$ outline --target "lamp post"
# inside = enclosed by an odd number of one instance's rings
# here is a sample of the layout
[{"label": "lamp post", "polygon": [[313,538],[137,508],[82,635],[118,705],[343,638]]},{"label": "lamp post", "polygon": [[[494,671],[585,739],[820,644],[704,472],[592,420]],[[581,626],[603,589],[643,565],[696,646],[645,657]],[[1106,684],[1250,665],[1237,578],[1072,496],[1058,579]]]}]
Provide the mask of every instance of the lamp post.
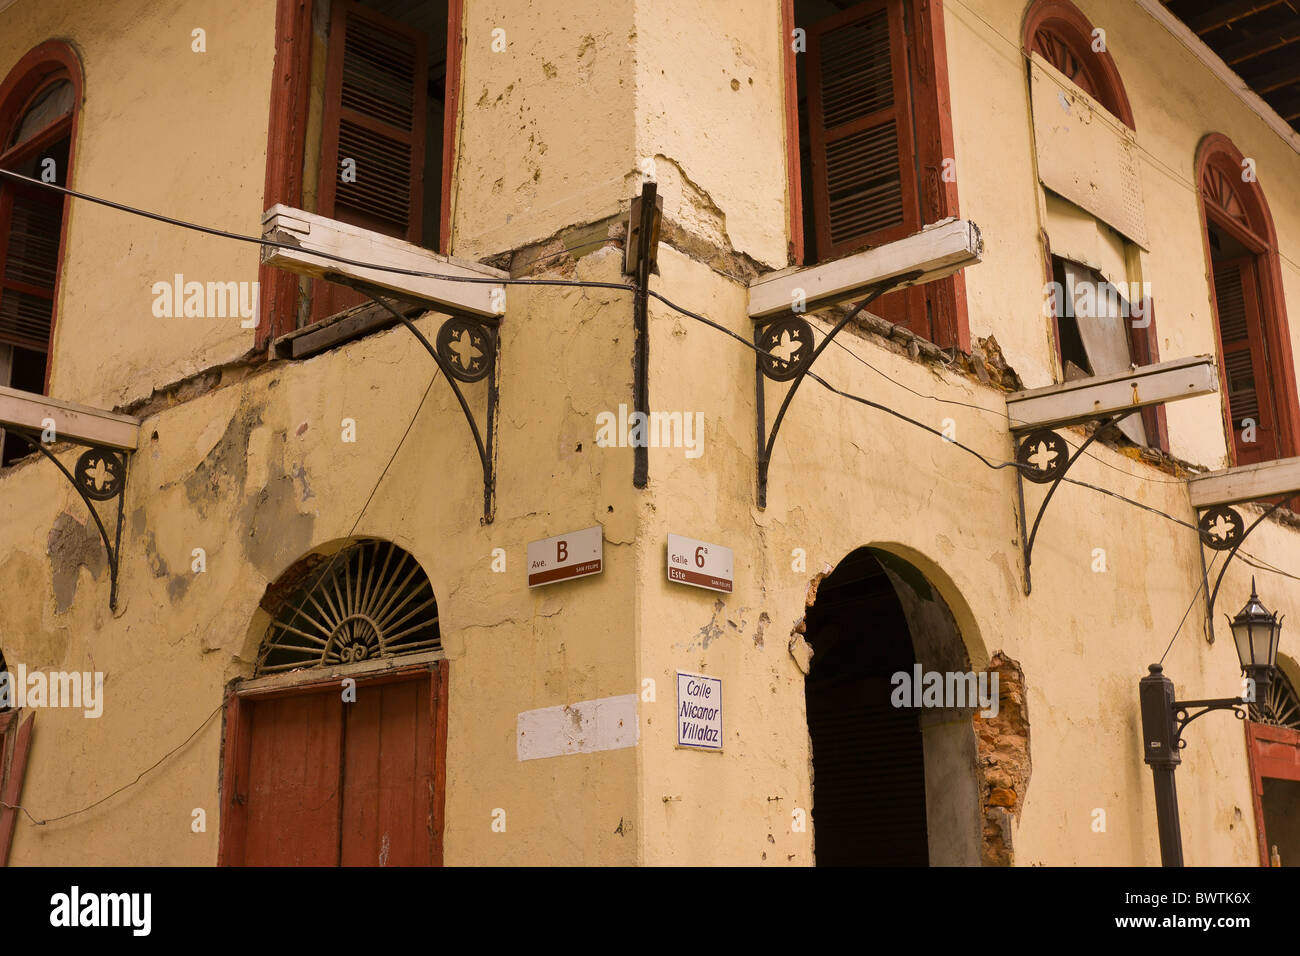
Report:
[{"label": "lamp post", "polygon": [[1139,690],[1145,763],[1152,768],[1155,789],[1157,816],[1162,866],[1183,867],[1181,836],[1174,772],[1181,761],[1180,750],[1186,745],[1181,735],[1187,724],[1206,713],[1216,710],[1232,710],[1240,720],[1246,717],[1245,707],[1251,702],[1264,699],[1275,667],[1282,620],[1259,602],[1253,577],[1251,597],[1241,611],[1229,621],[1242,670],[1248,682],[1243,697],[1180,701],[1176,700],[1173,682],[1163,674],[1161,664],[1150,664],[1149,675],[1139,681]]}]

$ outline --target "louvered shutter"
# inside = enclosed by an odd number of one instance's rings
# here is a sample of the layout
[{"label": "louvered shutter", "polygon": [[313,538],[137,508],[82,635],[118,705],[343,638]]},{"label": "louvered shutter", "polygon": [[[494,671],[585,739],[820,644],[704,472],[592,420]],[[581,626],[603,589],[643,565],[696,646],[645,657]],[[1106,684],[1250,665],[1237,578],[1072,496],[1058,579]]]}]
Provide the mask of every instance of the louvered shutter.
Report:
[{"label": "louvered shutter", "polygon": [[833,681],[807,694],[807,712],[814,766],[812,809],[816,863],[820,866],[853,865],[895,865],[926,866],[928,862],[924,751],[917,710],[891,706],[892,683],[888,678],[865,678]]},{"label": "louvered shutter", "polygon": [[824,260],[906,236],[920,229],[919,204],[916,187],[906,45],[901,3],[896,0],[873,0],[813,25],[808,32],[808,81],[809,127],[818,259]]},{"label": "louvered shutter", "polygon": [[[320,214],[415,243],[421,238],[428,71],[425,38],[421,32],[371,11],[350,0],[334,0],[325,91],[325,121],[322,149]],[[355,160],[355,182],[344,181],[343,160]]]},{"label": "louvered shutter", "polygon": [[63,205],[63,197],[17,188],[9,187],[0,192],[0,344],[15,346],[45,354],[48,350],[54,303],[54,290],[57,274]]},{"label": "louvered shutter", "polygon": [[[1278,458],[1276,419],[1262,327],[1257,280],[1253,256],[1215,262],[1213,270],[1214,294],[1220,344],[1220,356],[1225,386],[1236,465],[1246,465]],[[1256,422],[1255,442],[1243,441],[1243,422],[1246,418]]]},{"label": "louvered shutter", "polygon": [[[422,235],[423,183],[427,110],[427,55],[424,35],[402,23],[380,15],[350,0],[334,0],[329,40],[318,208],[319,214],[367,229],[418,243]],[[318,321],[369,300],[362,293],[320,280],[312,281],[311,321]],[[355,182],[345,182],[342,160],[355,160]]]}]

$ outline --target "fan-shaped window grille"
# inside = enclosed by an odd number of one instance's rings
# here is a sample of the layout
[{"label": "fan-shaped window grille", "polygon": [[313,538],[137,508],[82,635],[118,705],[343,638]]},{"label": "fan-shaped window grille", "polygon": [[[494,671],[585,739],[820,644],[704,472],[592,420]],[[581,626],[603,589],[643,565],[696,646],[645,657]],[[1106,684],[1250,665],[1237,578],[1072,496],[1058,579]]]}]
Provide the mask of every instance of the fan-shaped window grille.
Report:
[{"label": "fan-shaped window grille", "polygon": [[439,617],[436,599],[428,577],[412,555],[387,541],[367,540],[349,546],[307,572],[291,594],[279,604],[260,650],[255,673],[256,677],[301,668],[333,666],[436,649],[440,647]]},{"label": "fan-shaped window grille", "polygon": [[1254,704],[1250,705],[1250,719],[1256,722],[1300,731],[1300,696],[1287,677],[1279,669],[1275,671],[1261,706]]}]

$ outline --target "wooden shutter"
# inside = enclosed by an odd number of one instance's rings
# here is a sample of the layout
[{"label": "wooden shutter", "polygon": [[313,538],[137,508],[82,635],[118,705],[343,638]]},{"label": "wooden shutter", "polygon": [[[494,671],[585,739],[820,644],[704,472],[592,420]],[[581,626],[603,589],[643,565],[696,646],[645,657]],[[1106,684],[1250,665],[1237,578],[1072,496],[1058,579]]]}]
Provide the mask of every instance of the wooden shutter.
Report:
[{"label": "wooden shutter", "polygon": [[[1221,370],[1236,466],[1272,460],[1278,457],[1276,419],[1263,330],[1255,262],[1253,255],[1215,262],[1213,268],[1213,289],[1220,349]],[[1255,442],[1243,442],[1243,423],[1246,418],[1256,422]]]},{"label": "wooden shutter", "polygon": [[[319,214],[366,229],[418,243],[422,234],[428,70],[425,34],[397,21],[380,15],[351,0],[334,0],[328,48],[318,210]],[[311,321],[317,321],[369,300],[361,293],[317,279],[312,284]],[[342,161],[355,160],[355,182],[343,182]]]},{"label": "wooden shutter", "polygon": [[14,187],[6,187],[0,191],[0,343],[34,351],[44,354],[48,352],[54,304],[54,293],[58,264],[63,205],[62,197]]},{"label": "wooden shutter", "polygon": [[908,77],[907,52],[901,2],[873,0],[813,25],[808,32],[809,127],[818,259],[825,260],[906,236],[920,229]]},{"label": "wooden shutter", "polygon": [[816,863],[820,866],[853,865],[928,865],[928,846],[923,743],[916,709],[892,707],[890,679],[867,677],[826,682],[823,686],[808,685],[807,713],[814,763],[812,808]]},{"label": "wooden shutter", "polygon": [[[350,0],[334,0],[327,67],[319,213],[339,220],[416,243],[421,238],[428,71],[425,37],[420,31],[375,13]],[[355,182],[343,182],[341,162],[355,159]]]},{"label": "wooden shutter", "polygon": [[[1157,364],[1160,360],[1153,299],[1147,295],[1139,304],[1138,310],[1145,319],[1145,327],[1134,326],[1135,318],[1132,314],[1125,319],[1129,325],[1130,344],[1134,364],[1141,366]],[[1168,453],[1169,449],[1167,422],[1164,404],[1142,408],[1141,417],[1148,445]]]}]

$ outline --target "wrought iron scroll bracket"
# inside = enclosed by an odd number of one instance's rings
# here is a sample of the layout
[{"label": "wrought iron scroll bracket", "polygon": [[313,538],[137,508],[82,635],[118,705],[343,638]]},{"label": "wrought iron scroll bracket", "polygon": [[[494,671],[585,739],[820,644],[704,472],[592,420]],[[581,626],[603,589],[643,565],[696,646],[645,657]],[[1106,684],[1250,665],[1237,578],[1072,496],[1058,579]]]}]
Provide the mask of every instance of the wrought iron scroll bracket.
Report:
[{"label": "wrought iron scroll bracket", "polygon": [[[826,334],[821,343],[814,347],[812,325],[801,315],[778,316],[756,322],[754,329],[756,352],[756,432],[758,452],[757,465],[757,507],[766,508],[768,475],[778,431],[794,396],[803,380],[816,360],[841,330],[879,297],[925,274],[918,270],[890,278],[873,286],[867,297],[848,313]],[[765,405],[765,384],[767,380],[779,382],[793,381],[787,391],[769,432],[767,428]]]},{"label": "wrought iron scroll bracket", "polygon": [[1248,718],[1246,709],[1248,702],[1240,698],[1221,698],[1173,702],[1174,717],[1173,747],[1179,751],[1187,746],[1182,736],[1184,729],[1194,720],[1210,712],[1221,710],[1231,710],[1240,721]]},{"label": "wrought iron scroll bracket", "polygon": [[[357,288],[386,310],[407,328],[432,357],[451,388],[461,408],[474,440],[482,470],[483,490],[483,524],[493,522],[495,507],[496,460],[495,455],[499,397],[500,320],[468,315],[453,315],[442,324],[436,338],[436,346],[400,311],[362,286],[350,282],[347,277],[330,274],[327,279]],[[488,379],[486,421],[482,433],[458,383],[472,383]]]},{"label": "wrought iron scroll bracket", "polygon": [[[1016,451],[1016,472],[1025,586],[1026,596],[1032,591],[1031,564],[1033,547],[1043,516],[1050,501],[1071,467],[1085,451],[1101,434],[1106,427],[1115,424],[1134,412],[1126,411],[1100,420],[1093,432],[1072,454],[1067,455],[1068,446],[1064,438],[1054,430],[1039,427],[1021,434]],[[1037,511],[1032,527],[1028,527],[1023,484],[1026,480],[1036,484],[1051,483]]]},{"label": "wrought iron scroll bracket", "polygon": [[[1217,505],[1198,510],[1198,532],[1201,546],[1200,551],[1203,573],[1203,584],[1206,595],[1206,634],[1208,643],[1215,643],[1214,620],[1214,605],[1227,569],[1250,533],[1290,499],[1283,497],[1266,509],[1247,527],[1238,510],[1226,505]],[[1220,567],[1212,589],[1209,588],[1208,569],[1205,560],[1205,548],[1220,552],[1227,552],[1226,560]]]},{"label": "wrought iron scroll bracket", "polygon": [[[5,432],[17,436],[53,463],[80,496],[97,528],[105,548],[110,576],[109,610],[116,611],[119,574],[125,491],[129,457],[124,451],[91,445],[81,455],[71,473],[39,438],[34,438],[23,430],[7,426]],[[114,536],[111,542],[103,521],[93,502],[105,502],[115,500],[117,504]]]}]

